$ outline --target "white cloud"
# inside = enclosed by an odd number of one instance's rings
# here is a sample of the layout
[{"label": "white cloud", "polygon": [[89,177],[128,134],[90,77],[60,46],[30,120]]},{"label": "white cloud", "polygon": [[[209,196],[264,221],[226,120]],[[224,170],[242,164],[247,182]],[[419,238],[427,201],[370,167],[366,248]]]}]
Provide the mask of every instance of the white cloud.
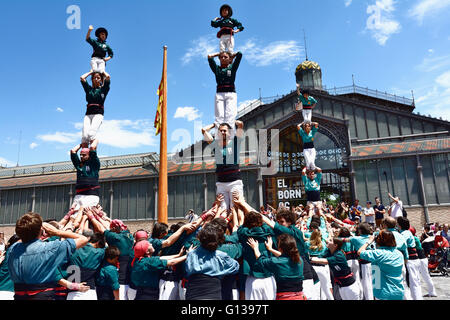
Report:
[{"label": "white cloud", "polygon": [[[156,146],[156,139],[154,135],[155,131],[153,123],[148,120],[143,119],[141,120],[104,120],[98,132],[98,137],[101,144],[119,148],[134,148],[144,146]],[[54,142],[64,144],[72,144],[81,141],[81,131],[76,132],[58,132],[38,135],[37,138],[46,142]],[[78,122],[73,124],[74,130],[80,130],[84,124]]]},{"label": "white cloud", "polygon": [[59,107],[55,109],[57,110],[56,111],[60,112],[64,112],[65,111],[61,108]]},{"label": "white cloud", "polygon": [[441,12],[444,9],[450,6],[450,0],[420,0],[409,10],[408,14],[415,19],[421,24],[423,23],[425,17]]},{"label": "white cloud", "polygon": [[174,118],[184,118],[188,120],[188,121],[192,121],[202,117],[202,113],[199,113],[199,110],[194,107],[191,107],[188,106],[184,107],[178,107],[174,115]]},{"label": "white cloud", "polygon": [[400,32],[401,26],[399,22],[393,19],[392,14],[395,10],[395,4],[396,4],[394,0],[378,0],[373,4],[368,6],[366,12],[366,13],[370,15],[366,22],[366,29],[371,31],[372,35],[375,39],[380,45],[385,45],[387,40],[389,39],[391,35]]},{"label": "white cloud", "polygon": [[191,41],[192,45],[187,51],[181,59],[183,65],[190,63],[194,59],[198,58],[203,59],[206,61],[207,55],[219,51],[218,45],[219,47],[218,39],[212,36],[203,36],[195,40]]},{"label": "white cloud", "polygon": [[0,167],[12,167],[16,166],[16,163],[13,163],[12,161],[5,159],[7,158],[0,157]]},{"label": "white cloud", "polygon": [[[259,44],[254,38],[246,41],[241,47],[235,47],[235,51],[240,51],[244,54],[244,58],[251,64],[257,66],[266,66],[274,64],[288,63],[289,64],[296,63],[300,60],[303,49],[296,40],[277,41],[266,44]],[[219,51],[219,40],[212,36],[204,36],[192,41],[192,45],[183,56],[181,59],[184,65],[189,63],[195,59],[203,59],[205,62],[207,55]]]},{"label": "white cloud", "polygon": [[37,143],[33,142],[29,145],[30,149],[33,149],[37,147],[39,145]]},{"label": "white cloud", "polygon": [[347,7],[351,5],[352,1],[353,0],[346,0],[345,3],[346,8]]},{"label": "white cloud", "polygon": [[427,72],[439,70],[441,70],[449,66],[450,66],[450,55],[444,55],[446,56],[429,57],[425,57],[422,62],[421,64],[417,65],[416,69],[420,71]]},{"label": "white cloud", "polygon": [[243,52],[247,61],[251,64],[257,66],[265,66],[285,63],[289,64],[296,63],[301,59],[301,55],[303,50],[296,40],[278,41],[272,42],[266,45],[258,45],[255,40],[251,39],[246,42],[240,50]]},{"label": "white cloud", "polygon": [[450,120],[450,69],[435,78],[433,84],[424,88],[421,88],[418,96],[415,100],[417,109],[423,113],[429,114],[435,117],[441,117],[444,119]]},{"label": "white cloud", "polygon": [[54,142],[66,144],[71,143],[75,143],[76,141],[81,139],[81,133],[77,133],[61,132],[58,131],[54,133],[42,134],[37,136],[38,139],[47,142]]}]

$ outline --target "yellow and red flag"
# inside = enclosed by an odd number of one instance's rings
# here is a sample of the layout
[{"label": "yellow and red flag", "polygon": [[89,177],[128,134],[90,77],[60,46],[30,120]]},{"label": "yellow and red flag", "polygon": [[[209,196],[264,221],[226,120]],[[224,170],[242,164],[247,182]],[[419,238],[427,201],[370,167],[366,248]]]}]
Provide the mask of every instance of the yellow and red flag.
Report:
[{"label": "yellow and red flag", "polygon": [[164,86],[165,82],[165,73],[163,72],[162,78],[159,87],[158,86],[157,94],[159,97],[156,114],[154,123],[154,127],[156,128],[155,136],[159,134],[161,130],[162,117],[161,116],[161,108],[163,104],[165,99],[166,99],[165,94]]}]

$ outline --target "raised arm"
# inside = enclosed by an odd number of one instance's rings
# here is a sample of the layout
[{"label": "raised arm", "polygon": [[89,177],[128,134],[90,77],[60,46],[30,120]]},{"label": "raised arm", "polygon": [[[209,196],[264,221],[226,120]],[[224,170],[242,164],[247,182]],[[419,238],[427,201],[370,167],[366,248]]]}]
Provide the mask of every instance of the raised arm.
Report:
[{"label": "raised arm", "polygon": [[89,41],[91,38],[91,36],[90,36],[93,29],[94,29],[92,25],[90,25],[86,36],[86,40]]},{"label": "raised arm", "polygon": [[90,71],[84,74],[80,77],[80,79],[82,82],[86,82],[87,77],[91,76],[93,72],[91,69]]},{"label": "raised arm", "polygon": [[188,224],[184,225],[181,227],[174,233],[168,238],[162,242],[162,248],[164,248],[173,245],[179,238],[183,233],[185,231],[190,230],[193,226],[192,222]]},{"label": "raised arm", "polygon": [[54,227],[48,223],[43,222],[42,227],[49,236],[58,236],[58,237],[67,239],[69,238],[74,240],[76,245],[77,250],[78,249],[84,246],[88,243],[88,238],[80,234],[74,233],[69,231],[65,231],[59,230]]},{"label": "raised arm", "polygon": [[371,235],[368,240],[368,241],[357,251],[358,257],[361,253],[362,252],[367,249],[367,247],[373,243],[375,237],[373,236],[375,235]]},{"label": "raised arm", "polygon": [[215,127],[214,123],[213,123],[201,129],[201,131],[205,141],[209,143],[209,144],[213,142],[214,140],[213,136],[211,135],[209,131]]},{"label": "raised arm", "polygon": [[275,221],[273,221],[266,216],[264,214],[260,213],[261,216],[264,223],[265,223],[270,227],[273,229],[275,226]]},{"label": "raised arm", "polygon": [[235,124],[237,129],[236,132],[236,136],[239,138],[243,137],[244,132],[243,127],[244,129],[244,123],[242,121],[238,120],[236,120]]}]

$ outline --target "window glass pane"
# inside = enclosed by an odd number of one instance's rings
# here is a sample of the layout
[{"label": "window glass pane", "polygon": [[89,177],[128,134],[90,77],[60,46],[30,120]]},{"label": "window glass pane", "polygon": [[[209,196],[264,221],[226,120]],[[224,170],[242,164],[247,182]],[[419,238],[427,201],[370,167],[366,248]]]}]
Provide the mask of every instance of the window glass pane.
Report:
[{"label": "window glass pane", "polygon": [[355,183],[356,198],[360,200],[360,203],[363,203],[368,197],[366,189],[366,182],[364,166],[364,161],[359,161],[354,163],[355,179]]},{"label": "window glass pane", "polygon": [[394,183],[394,195],[402,200],[405,205],[409,202],[406,188],[405,171],[404,173],[403,159],[401,158],[393,158],[395,159],[391,159],[392,168]]},{"label": "window glass pane", "polygon": [[422,123],[420,120],[416,119],[412,119],[411,122],[412,120],[413,133],[415,134],[424,133]]},{"label": "window glass pane", "polygon": [[378,163],[379,167],[380,181],[380,185],[381,191],[380,198],[383,203],[385,206],[389,204],[390,200],[388,196],[388,192],[392,193],[393,192],[393,188],[391,170],[390,166],[389,159],[384,159],[386,160],[380,160]]},{"label": "window glass pane", "polygon": [[419,193],[419,180],[417,170],[417,163],[415,157],[406,157],[405,160],[406,177],[407,183],[407,190],[409,197],[410,202],[409,205],[416,205],[421,204]]},{"label": "window glass pane", "polygon": [[355,110],[356,123],[358,139],[367,139],[366,124],[364,116],[364,109],[361,107],[356,107]]},{"label": "window glass pane", "polygon": [[367,180],[368,198],[363,200],[365,201],[370,200],[373,204],[375,200],[375,197],[380,197],[379,182],[379,177],[377,167],[377,160],[366,161],[366,172]]},{"label": "window glass pane", "polygon": [[353,110],[352,106],[347,104],[345,104],[344,107],[345,119],[348,119],[349,121],[350,134],[351,138],[356,138],[356,126],[354,121]]},{"label": "window glass pane", "polygon": [[331,102],[333,105],[334,113],[334,117],[339,119],[343,119],[342,106],[343,105],[339,102],[337,102],[331,101]]},{"label": "window glass pane", "polygon": [[398,125],[398,119],[396,115],[387,115],[388,119],[390,134],[392,136],[396,136],[400,135],[400,133]]},{"label": "window glass pane", "polygon": [[[332,117],[333,116],[332,111],[332,107],[330,101],[324,99],[320,101],[316,107],[316,109],[319,104],[322,106],[322,114]],[[314,107],[313,112],[315,109]]]},{"label": "window glass pane", "polygon": [[437,190],[438,198],[440,203],[450,203],[450,194],[448,178],[448,171],[446,158],[447,158],[445,154],[434,155],[433,157],[435,173]]},{"label": "window glass pane", "polygon": [[377,138],[378,136],[376,119],[375,118],[375,111],[371,110],[366,110],[367,128],[369,134],[369,138]]},{"label": "window glass pane", "polygon": [[387,119],[386,114],[383,112],[377,112],[377,118],[378,126],[380,134],[380,137],[388,137],[389,135]]},{"label": "window glass pane", "polygon": [[420,156],[422,168],[424,184],[425,194],[427,201],[428,204],[437,204],[436,190],[435,185],[433,178],[433,172],[432,168],[431,157],[429,156]]},{"label": "window glass pane", "polygon": [[429,122],[424,122],[424,128],[426,133],[435,132],[435,128],[433,124]]},{"label": "window glass pane", "polygon": [[402,135],[407,135],[412,133],[411,128],[410,119],[405,117],[400,119],[402,132]]},{"label": "window glass pane", "polygon": [[137,219],[137,209],[138,189],[138,182],[134,180],[129,182],[129,186],[128,205],[128,218],[129,220],[133,220]]}]

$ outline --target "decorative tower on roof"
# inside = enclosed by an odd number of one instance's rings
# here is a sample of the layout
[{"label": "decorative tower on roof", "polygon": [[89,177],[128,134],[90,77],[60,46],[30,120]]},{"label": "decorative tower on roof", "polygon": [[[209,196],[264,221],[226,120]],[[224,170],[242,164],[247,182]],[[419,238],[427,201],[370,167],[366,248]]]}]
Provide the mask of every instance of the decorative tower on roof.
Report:
[{"label": "decorative tower on roof", "polygon": [[307,59],[297,66],[295,73],[296,78],[296,82],[300,85],[301,88],[306,88],[311,89],[322,90],[322,74],[321,69],[318,63],[317,63]]},{"label": "decorative tower on roof", "polygon": [[300,85],[300,88],[322,90],[322,74],[321,69],[318,63],[308,60],[308,54],[306,40],[306,35],[303,29],[304,37],[304,46],[305,48],[306,60],[297,66],[295,73],[296,78],[296,82]]}]

